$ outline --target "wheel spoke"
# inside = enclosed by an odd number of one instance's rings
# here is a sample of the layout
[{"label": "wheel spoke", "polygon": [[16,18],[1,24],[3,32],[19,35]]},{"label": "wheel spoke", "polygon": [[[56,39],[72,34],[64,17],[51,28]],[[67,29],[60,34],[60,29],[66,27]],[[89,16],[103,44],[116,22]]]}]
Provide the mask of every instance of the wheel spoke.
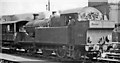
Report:
[{"label": "wheel spoke", "polygon": [[62,58],[66,56],[66,50],[61,48],[56,51],[58,57]]}]

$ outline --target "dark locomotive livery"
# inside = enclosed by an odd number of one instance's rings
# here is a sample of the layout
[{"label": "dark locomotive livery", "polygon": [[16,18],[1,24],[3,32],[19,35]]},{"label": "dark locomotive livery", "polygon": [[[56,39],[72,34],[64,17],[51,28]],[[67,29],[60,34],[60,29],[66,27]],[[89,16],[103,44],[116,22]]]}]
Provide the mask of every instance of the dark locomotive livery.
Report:
[{"label": "dark locomotive livery", "polygon": [[[88,53],[88,49],[86,50],[85,46],[86,46],[93,41],[94,44],[100,37],[105,36],[111,34],[113,38],[112,40],[116,42],[119,42],[120,35],[119,32],[120,31],[114,32],[113,31],[115,25],[113,21],[109,21],[103,20],[102,13],[96,9],[92,7],[84,7],[84,8],[76,10],[73,12],[69,11],[65,11],[63,12],[59,15],[55,15],[48,19],[36,20],[31,21],[23,20],[14,21],[2,22],[0,24],[2,27],[2,40],[1,38],[2,43],[2,47],[7,47],[15,49],[23,49],[28,53],[34,54],[37,53],[41,53],[44,55],[48,56],[54,53],[59,57],[62,58],[69,57],[75,59],[79,59],[86,56]],[[100,33],[104,35],[96,36],[96,34],[97,30],[101,30],[100,31]],[[115,36],[119,37],[117,39],[113,40],[114,39],[114,35]],[[106,22],[110,24],[110,26],[106,26]],[[109,30],[109,33],[105,32],[103,32],[107,30]],[[93,31],[95,30],[95,31],[95,33],[91,32]],[[97,24],[100,23],[102,24]],[[113,34],[111,33],[113,32]],[[91,35],[92,34],[94,35]],[[115,41],[116,40],[118,41]]]}]

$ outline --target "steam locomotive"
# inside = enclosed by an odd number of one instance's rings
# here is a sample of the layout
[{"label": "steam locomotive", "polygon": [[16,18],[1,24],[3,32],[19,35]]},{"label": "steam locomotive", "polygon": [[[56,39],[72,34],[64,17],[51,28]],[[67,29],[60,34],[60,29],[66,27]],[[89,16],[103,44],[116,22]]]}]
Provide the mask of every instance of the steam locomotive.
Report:
[{"label": "steam locomotive", "polygon": [[[79,8],[74,10],[70,10],[62,11],[60,15],[54,15],[48,19],[36,20],[31,21],[23,20],[13,21],[1,22],[0,24],[2,27],[1,35],[2,37],[1,42],[2,40],[2,47],[14,48],[15,49],[20,50],[22,49],[28,53],[33,53],[31,54],[37,53],[41,53],[44,55],[48,56],[54,53],[56,55],[61,58],[68,57],[75,59],[79,59],[86,56],[87,53],[89,48],[86,48],[84,47],[89,45],[89,43],[96,44],[98,43],[100,38],[103,37],[107,37],[108,35],[112,36],[112,33],[115,25],[114,21],[111,21],[103,20],[103,15],[100,11],[93,7],[84,7],[83,9]],[[21,29],[22,31],[18,30]],[[111,40],[112,42],[112,39],[108,39]],[[107,25],[108,24],[110,25]]]}]

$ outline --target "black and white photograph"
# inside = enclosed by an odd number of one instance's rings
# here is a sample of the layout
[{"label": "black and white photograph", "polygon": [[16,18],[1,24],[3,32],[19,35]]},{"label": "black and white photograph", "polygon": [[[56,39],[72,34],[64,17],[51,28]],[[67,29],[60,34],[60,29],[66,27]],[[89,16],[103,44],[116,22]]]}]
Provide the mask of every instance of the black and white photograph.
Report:
[{"label": "black and white photograph", "polygon": [[0,0],[0,63],[120,63],[120,0]]}]

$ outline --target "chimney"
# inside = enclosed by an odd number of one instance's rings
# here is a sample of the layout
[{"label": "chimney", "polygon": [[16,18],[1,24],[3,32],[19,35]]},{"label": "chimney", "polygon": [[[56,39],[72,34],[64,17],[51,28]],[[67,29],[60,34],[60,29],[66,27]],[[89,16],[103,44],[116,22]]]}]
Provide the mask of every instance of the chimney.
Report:
[{"label": "chimney", "polygon": [[115,21],[116,25],[118,23],[120,23],[120,11],[119,4],[117,3],[110,3],[110,10],[109,17],[111,21]]},{"label": "chimney", "polygon": [[39,19],[37,18],[39,15],[39,14],[33,14],[33,20]]}]

